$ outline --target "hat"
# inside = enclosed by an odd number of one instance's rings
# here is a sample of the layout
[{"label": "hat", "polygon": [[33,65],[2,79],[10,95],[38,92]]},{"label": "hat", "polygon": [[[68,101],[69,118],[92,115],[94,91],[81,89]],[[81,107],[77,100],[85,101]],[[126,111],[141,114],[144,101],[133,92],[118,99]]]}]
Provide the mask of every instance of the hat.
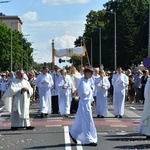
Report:
[{"label": "hat", "polygon": [[84,69],[84,73],[89,72],[93,73],[93,69],[90,67],[88,67]]}]

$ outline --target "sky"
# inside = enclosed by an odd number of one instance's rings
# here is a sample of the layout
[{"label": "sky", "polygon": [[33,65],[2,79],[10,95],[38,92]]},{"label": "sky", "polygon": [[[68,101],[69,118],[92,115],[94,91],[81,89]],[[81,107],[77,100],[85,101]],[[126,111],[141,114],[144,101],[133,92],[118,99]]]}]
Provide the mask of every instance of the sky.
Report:
[{"label": "sky", "polygon": [[[24,36],[28,41],[32,43],[32,46],[34,50],[33,55],[34,61],[39,63],[48,62],[52,62],[52,39],[54,39],[54,44],[55,48],[61,49],[66,48],[74,48],[74,42],[78,37],[83,35],[85,29],[86,17],[91,10],[97,11],[103,9],[103,5],[110,0],[12,0],[7,3],[0,3],[0,12],[6,15],[11,16],[19,16],[23,23],[22,27],[22,31],[23,35],[31,34],[28,36]],[[65,62],[65,63],[58,64],[58,59],[56,57],[55,64],[61,67],[71,64]],[[70,59],[68,58],[61,58],[64,59]],[[0,0],[1,2],[6,0]]]}]

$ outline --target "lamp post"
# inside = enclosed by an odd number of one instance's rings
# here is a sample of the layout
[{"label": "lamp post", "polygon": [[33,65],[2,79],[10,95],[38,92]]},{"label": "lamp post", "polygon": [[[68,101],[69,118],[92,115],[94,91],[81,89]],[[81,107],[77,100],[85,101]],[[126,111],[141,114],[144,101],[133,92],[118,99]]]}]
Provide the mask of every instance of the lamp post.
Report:
[{"label": "lamp post", "polygon": [[91,68],[93,65],[92,59],[93,61],[92,54],[93,53],[92,46],[92,38],[86,37],[83,38],[88,39],[91,41]]},{"label": "lamp post", "polygon": [[102,58],[101,55],[102,57],[101,52],[101,28],[95,27],[93,27],[99,30],[99,67],[101,67],[102,63]]},{"label": "lamp post", "polygon": [[10,55],[11,59],[10,57],[11,63],[10,68],[12,72],[12,65],[13,61],[12,54],[12,47],[13,49],[12,42],[13,39],[12,34],[12,29],[13,31],[12,26],[14,24],[19,22],[11,22],[11,55],[10,53],[11,57]]},{"label": "lamp post", "polygon": [[0,3],[7,3],[12,1],[0,1]]},{"label": "lamp post", "polygon": [[[22,51],[21,55],[22,53],[21,60],[21,64],[22,70],[24,66],[23,65],[23,39],[22,42]],[[26,35],[22,35],[25,36],[30,36],[30,34],[24,34]]]},{"label": "lamp post", "polygon": [[117,63],[117,56],[116,43],[116,12],[106,11],[106,13],[114,14],[114,68],[116,71]]},{"label": "lamp post", "polygon": [[[28,68],[28,49],[27,52],[27,73],[29,69]],[[35,42],[30,42],[31,44]]]},{"label": "lamp post", "polygon": [[[37,55],[38,54],[38,50],[39,49],[33,49],[32,58],[33,59],[32,64],[32,69],[34,65],[34,55]],[[36,52],[37,52],[37,53],[33,53]]]},{"label": "lamp post", "polygon": [[149,6],[149,27],[148,40],[148,56],[150,59],[150,0],[148,0]]}]

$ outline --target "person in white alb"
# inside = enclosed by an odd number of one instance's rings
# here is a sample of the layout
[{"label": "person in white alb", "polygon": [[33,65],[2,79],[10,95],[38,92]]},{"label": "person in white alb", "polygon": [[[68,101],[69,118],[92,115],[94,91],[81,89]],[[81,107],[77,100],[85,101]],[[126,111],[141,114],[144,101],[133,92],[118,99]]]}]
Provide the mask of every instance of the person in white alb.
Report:
[{"label": "person in white alb", "polygon": [[147,140],[150,140],[150,78],[148,78],[145,86],[144,95],[145,100],[144,105],[143,111],[142,114],[139,128],[138,132],[144,135],[145,135]]},{"label": "person in white alb", "polygon": [[38,88],[39,95],[40,105],[41,118],[47,117],[47,115],[51,114],[51,89],[53,86],[53,82],[52,77],[49,73],[49,70],[47,66],[43,66],[42,71],[37,77],[36,80],[36,85]]},{"label": "person in white alb", "polygon": [[56,83],[57,83],[58,92],[59,106],[59,111],[62,116],[67,117],[68,117],[69,113],[70,115],[70,110],[72,98],[72,92],[73,84],[71,80],[69,75],[67,75],[67,73],[66,69],[63,69],[59,72],[61,72],[61,76],[58,79]]},{"label": "person in white alb", "polygon": [[52,113],[54,114],[58,114],[59,113],[58,100],[58,93],[57,84],[56,84],[58,77],[59,79],[60,74],[58,66],[55,65],[53,71],[52,70],[51,74],[53,81],[54,85],[53,83],[53,88],[51,90],[52,106]]},{"label": "person in white alb", "polygon": [[93,93],[89,82],[89,78],[93,77],[92,76],[93,70],[90,68],[85,68],[84,71],[84,77],[81,78],[80,81],[78,89],[78,93],[80,98],[79,103],[78,109],[77,112],[76,117],[69,133],[70,137],[76,145],[79,140],[83,145],[96,146],[97,144],[97,134],[93,119],[92,114],[91,103],[93,100]]},{"label": "person in white alb", "polygon": [[112,80],[112,84],[114,89],[113,92],[113,99],[114,113],[115,117],[119,118],[123,118],[122,117],[124,113],[125,96],[125,91],[129,83],[129,79],[127,75],[123,74],[122,71],[123,71],[121,67],[118,67],[117,69],[117,73],[113,75]]},{"label": "person in white alb", "polygon": [[97,118],[101,118],[99,117],[103,118],[107,116],[108,106],[107,100],[108,90],[110,87],[110,83],[107,76],[106,77],[105,72],[104,70],[100,70],[100,77],[95,80],[95,87],[97,92],[96,93],[96,98],[97,96],[96,103],[95,114],[97,114]]},{"label": "person in white alb", "polygon": [[31,130],[35,128],[30,124],[29,110],[30,102],[30,97],[32,96],[33,92],[33,90],[28,81],[24,79],[24,74],[23,70],[19,70],[16,72],[17,78],[14,79],[11,84],[6,91],[3,96],[2,99],[3,100],[5,104],[5,108],[10,112],[11,112],[11,129],[13,130],[17,130],[21,128],[23,128],[27,130]]}]

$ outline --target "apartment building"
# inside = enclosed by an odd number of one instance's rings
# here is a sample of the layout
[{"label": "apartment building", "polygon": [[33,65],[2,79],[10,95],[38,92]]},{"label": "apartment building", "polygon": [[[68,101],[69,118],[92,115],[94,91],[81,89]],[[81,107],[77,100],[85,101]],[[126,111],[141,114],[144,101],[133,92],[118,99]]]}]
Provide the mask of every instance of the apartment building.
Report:
[{"label": "apartment building", "polygon": [[19,30],[17,31],[22,32],[22,26],[23,22],[21,20],[18,16],[8,16],[2,13],[0,13],[0,22],[1,22],[7,25],[7,27],[12,29],[15,30]]}]

